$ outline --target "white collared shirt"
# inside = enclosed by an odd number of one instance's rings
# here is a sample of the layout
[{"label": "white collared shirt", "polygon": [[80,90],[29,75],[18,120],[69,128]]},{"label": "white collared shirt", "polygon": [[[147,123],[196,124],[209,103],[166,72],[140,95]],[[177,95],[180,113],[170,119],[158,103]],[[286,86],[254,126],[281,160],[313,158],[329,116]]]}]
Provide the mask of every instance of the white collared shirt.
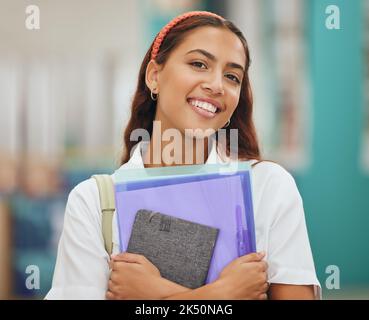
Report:
[{"label": "white collared shirt", "polygon": [[[255,229],[257,246],[257,252],[265,251],[268,264],[268,282],[273,283],[278,283],[300,285],[315,285],[320,287],[316,274],[307,232],[302,200],[292,176],[280,166],[271,162],[261,162],[252,169],[253,192]],[[80,183],[70,192],[66,206],[63,231],[60,239],[52,286],[45,299],[105,299],[109,277],[109,256],[104,247],[101,223],[101,212],[98,189],[95,180],[91,178]],[[142,156],[142,149],[146,147],[145,143],[141,142],[136,145],[129,161],[120,168],[144,168]],[[113,219],[113,254],[119,253],[119,238],[116,213]],[[206,163],[224,162],[224,158],[218,154],[214,142]],[[115,180],[114,173],[111,178]]]}]

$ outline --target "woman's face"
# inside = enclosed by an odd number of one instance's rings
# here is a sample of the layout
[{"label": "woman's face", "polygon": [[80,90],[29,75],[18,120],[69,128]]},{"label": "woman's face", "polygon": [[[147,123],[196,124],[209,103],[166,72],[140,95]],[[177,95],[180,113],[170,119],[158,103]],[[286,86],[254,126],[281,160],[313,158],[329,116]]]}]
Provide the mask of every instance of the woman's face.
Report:
[{"label": "woman's face", "polygon": [[233,33],[226,29],[205,26],[198,28],[188,33],[182,43],[172,51],[164,66],[157,66],[156,81],[155,85],[158,93],[156,120],[160,120],[162,128],[178,128],[183,134],[185,129],[200,129],[205,130],[209,128],[216,130],[223,127],[231,117],[238,104],[246,61],[245,50],[239,38]]}]

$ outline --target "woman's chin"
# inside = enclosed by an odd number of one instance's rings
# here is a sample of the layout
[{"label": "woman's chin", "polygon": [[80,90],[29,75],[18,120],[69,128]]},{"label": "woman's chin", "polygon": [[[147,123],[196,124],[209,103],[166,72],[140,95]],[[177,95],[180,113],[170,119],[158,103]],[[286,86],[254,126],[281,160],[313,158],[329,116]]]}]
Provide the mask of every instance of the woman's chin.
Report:
[{"label": "woman's chin", "polygon": [[[199,139],[208,137],[215,133],[217,130],[216,126],[212,125],[208,122],[204,121],[200,121],[191,117],[186,117],[185,114],[182,118],[179,114],[178,116],[172,123],[172,128],[176,128],[180,131],[181,135],[190,138],[197,138]],[[182,120],[180,122],[177,120]]]},{"label": "woman's chin", "polygon": [[202,139],[207,138],[216,132],[216,130],[215,129],[203,126],[199,126],[195,127],[194,126],[190,127],[187,127],[184,131],[184,133],[187,138],[191,138]]}]

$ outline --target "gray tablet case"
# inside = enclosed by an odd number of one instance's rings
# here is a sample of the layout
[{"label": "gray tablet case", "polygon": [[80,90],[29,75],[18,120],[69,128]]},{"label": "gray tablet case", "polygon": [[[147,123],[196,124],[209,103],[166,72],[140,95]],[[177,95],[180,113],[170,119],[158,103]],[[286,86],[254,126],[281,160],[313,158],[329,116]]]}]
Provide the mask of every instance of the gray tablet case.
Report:
[{"label": "gray tablet case", "polygon": [[192,289],[197,288],[205,284],[211,259],[218,234],[218,229],[149,210],[141,210],[137,211],[128,245],[127,252],[144,255],[148,259],[159,269],[162,277]]}]

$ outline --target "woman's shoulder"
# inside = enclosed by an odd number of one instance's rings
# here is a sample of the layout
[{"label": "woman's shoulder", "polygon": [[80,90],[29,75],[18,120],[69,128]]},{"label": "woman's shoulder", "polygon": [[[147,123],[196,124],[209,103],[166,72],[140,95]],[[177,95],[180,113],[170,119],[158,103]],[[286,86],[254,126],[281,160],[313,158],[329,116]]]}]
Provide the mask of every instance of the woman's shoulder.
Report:
[{"label": "woman's shoulder", "polygon": [[259,221],[265,219],[269,221],[273,224],[283,218],[288,216],[288,221],[295,221],[301,218],[303,214],[302,199],[294,178],[283,166],[271,161],[261,161],[254,164],[252,168],[252,186],[254,203]]},{"label": "woman's shoulder", "polygon": [[270,160],[251,160],[250,163],[251,167],[254,172],[258,172],[259,174],[263,174],[269,176],[287,176],[292,177],[292,176],[282,165]]},{"label": "woman's shoulder", "polygon": [[294,179],[290,172],[289,172],[281,165],[275,162],[267,160],[262,160],[260,161],[254,161],[251,163],[252,171],[252,175],[253,183],[263,187],[263,188],[268,187],[274,189],[295,190],[296,188],[296,184]]},{"label": "woman's shoulder", "polygon": [[82,181],[75,186],[70,192],[68,196],[67,208],[66,213],[68,212],[73,215],[77,215],[80,217],[84,216],[91,219],[98,221],[101,215],[100,213],[101,209],[100,202],[98,187],[95,179],[91,177]]},{"label": "woman's shoulder", "polygon": [[98,191],[97,185],[94,178],[90,177],[90,178],[84,180],[78,183],[71,191],[68,198],[73,197],[79,197],[84,199],[93,197]]}]

